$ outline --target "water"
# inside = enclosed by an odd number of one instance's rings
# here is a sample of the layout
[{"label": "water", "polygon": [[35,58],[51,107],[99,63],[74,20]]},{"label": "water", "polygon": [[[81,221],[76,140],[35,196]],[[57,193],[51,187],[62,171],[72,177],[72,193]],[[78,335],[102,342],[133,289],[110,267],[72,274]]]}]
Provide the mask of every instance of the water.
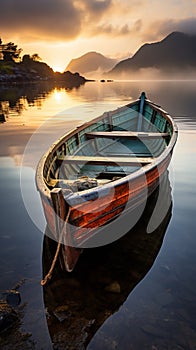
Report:
[{"label": "water", "polygon": [[[196,188],[195,183],[196,161],[196,107],[195,94],[196,82],[148,82],[131,82],[125,81],[108,83],[90,82],[77,89],[67,90],[63,88],[54,88],[46,85],[14,87],[1,89],[1,108],[6,117],[6,122],[1,124],[0,173],[1,222],[0,227],[0,291],[11,289],[19,282],[23,308],[21,325],[17,332],[32,333],[27,339],[19,339],[10,330],[7,348],[12,348],[18,342],[20,348],[52,349],[52,341],[63,349],[81,349],[84,343],[89,350],[108,349],[138,350],[142,349],[157,350],[196,349],[195,308],[196,273],[195,254],[196,245],[195,228]],[[45,229],[45,222],[34,183],[35,167],[41,155],[55,139],[81,122],[88,120],[106,110],[110,110],[137,98],[143,90],[149,98],[159,104],[173,116],[179,126],[179,137],[174,152],[169,172],[171,186],[172,202],[171,216],[166,225],[162,244],[154,253],[154,262],[151,268],[140,261],[142,255],[147,261],[148,251],[142,252],[141,246],[135,248],[136,253],[130,262],[125,259],[126,264],[120,263],[121,249],[109,267],[104,257],[115,257],[108,248],[83,254],[80,265],[73,276],[64,276],[57,274],[51,287],[54,298],[50,299],[47,289],[43,290],[40,283],[42,276],[43,233]],[[113,281],[125,287],[120,294],[104,294],[105,287]],[[57,317],[46,313],[45,307],[52,312],[57,309],[65,318],[63,323],[59,322]],[[75,329],[81,337],[75,343],[70,335]],[[63,330],[68,323],[69,318],[70,333],[65,335]],[[83,331],[78,328],[77,320],[84,324]],[[149,241],[145,248],[151,247]],[[68,303],[70,295],[74,298]],[[58,310],[59,305],[65,308]],[[131,285],[126,288],[126,282]],[[3,340],[2,347],[6,346]]]}]

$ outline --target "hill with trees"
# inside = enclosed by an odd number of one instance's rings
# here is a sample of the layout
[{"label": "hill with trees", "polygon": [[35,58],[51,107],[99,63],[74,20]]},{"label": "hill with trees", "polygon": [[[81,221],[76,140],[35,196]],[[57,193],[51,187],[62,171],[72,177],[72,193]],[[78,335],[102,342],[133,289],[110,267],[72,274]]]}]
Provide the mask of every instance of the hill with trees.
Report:
[{"label": "hill with trees", "polygon": [[54,73],[53,69],[43,62],[41,62],[41,59],[37,53],[30,55],[26,54],[21,58],[20,56],[23,49],[16,47],[18,46],[11,42],[7,43],[3,43],[0,38],[0,83],[15,82],[31,82],[47,80],[59,82],[63,82],[67,87],[74,86],[78,86],[86,81],[86,79],[77,73],[74,74],[70,72],[58,73]]}]

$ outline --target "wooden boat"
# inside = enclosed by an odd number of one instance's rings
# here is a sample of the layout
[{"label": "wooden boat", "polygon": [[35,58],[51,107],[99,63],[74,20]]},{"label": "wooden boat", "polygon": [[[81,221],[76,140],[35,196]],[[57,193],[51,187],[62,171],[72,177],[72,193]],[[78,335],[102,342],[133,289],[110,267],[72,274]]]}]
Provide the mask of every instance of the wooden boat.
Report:
[{"label": "wooden boat", "polygon": [[[91,246],[91,239],[99,234],[99,229],[127,211],[131,211],[144,202],[157,186],[159,177],[163,174],[168,167],[177,138],[177,127],[169,114],[156,104],[147,99],[144,92],[139,99],[113,111],[105,113],[91,121],[84,124],[66,134],[54,143],[40,161],[37,168],[36,177],[37,188],[40,194],[51,237],[59,243],[61,266],[68,271],[72,271],[77,261],[82,249]],[[106,243],[111,242],[117,238],[111,234],[109,239]]]},{"label": "wooden boat", "polygon": [[[142,216],[135,226],[123,237],[109,245],[102,247],[90,249],[86,250],[86,254],[82,254],[79,262],[72,273],[63,273],[57,264],[54,277],[51,282],[44,286],[43,292],[48,328],[52,343],[55,349],[86,349],[89,343],[105,321],[114,313],[118,311],[132,291],[146,275],[152,266],[161,248],[164,237],[171,218],[172,207],[171,194],[171,189],[167,171],[161,179],[161,185],[162,189],[161,193],[159,187],[149,196]],[[43,251],[43,276],[48,270],[52,261],[55,249],[55,242],[48,237],[47,231],[44,238]],[[165,211],[162,222],[149,235],[147,228],[156,206],[158,201],[159,212]],[[131,226],[130,216],[128,212],[123,219],[128,221]],[[157,200],[161,194],[161,200]],[[102,258],[100,262],[100,254]]]}]

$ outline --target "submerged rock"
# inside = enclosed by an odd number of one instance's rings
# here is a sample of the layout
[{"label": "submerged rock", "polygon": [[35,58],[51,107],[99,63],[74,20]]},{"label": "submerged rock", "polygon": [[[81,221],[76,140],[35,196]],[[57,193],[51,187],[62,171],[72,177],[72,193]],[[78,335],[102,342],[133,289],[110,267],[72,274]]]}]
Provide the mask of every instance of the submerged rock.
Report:
[{"label": "submerged rock", "polygon": [[6,298],[7,303],[12,306],[17,306],[19,305],[21,301],[21,297],[19,292],[16,290],[10,290],[7,295]]},{"label": "submerged rock", "polygon": [[121,293],[121,289],[120,284],[116,281],[112,283],[105,287],[105,289],[108,293],[109,292],[118,294]]},{"label": "submerged rock", "polygon": [[54,316],[58,319],[59,322],[62,322],[69,317],[69,314],[68,309],[69,309],[68,305],[61,305],[63,306],[58,306],[53,312]]},{"label": "submerged rock", "polygon": [[14,326],[19,320],[19,318],[15,310],[9,305],[8,305],[7,301],[1,300],[0,301],[0,333]]}]

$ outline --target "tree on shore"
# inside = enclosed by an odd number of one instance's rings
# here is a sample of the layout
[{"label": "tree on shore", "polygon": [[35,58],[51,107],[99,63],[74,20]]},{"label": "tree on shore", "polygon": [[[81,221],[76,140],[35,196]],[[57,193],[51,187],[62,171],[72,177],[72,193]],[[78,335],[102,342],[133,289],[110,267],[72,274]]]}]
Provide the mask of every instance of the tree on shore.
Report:
[{"label": "tree on shore", "polygon": [[0,39],[0,54],[2,59],[7,62],[14,62],[19,60],[22,49],[21,48],[19,49],[13,42],[9,42],[5,44],[3,44],[1,37]]},{"label": "tree on shore", "polygon": [[36,53],[32,55],[27,54],[23,55],[22,62],[27,63],[34,61],[34,62],[38,62],[42,60],[38,54]]},{"label": "tree on shore", "polygon": [[34,61],[40,61],[43,59],[37,54],[39,53],[33,53],[35,54],[31,55],[31,59]]}]

